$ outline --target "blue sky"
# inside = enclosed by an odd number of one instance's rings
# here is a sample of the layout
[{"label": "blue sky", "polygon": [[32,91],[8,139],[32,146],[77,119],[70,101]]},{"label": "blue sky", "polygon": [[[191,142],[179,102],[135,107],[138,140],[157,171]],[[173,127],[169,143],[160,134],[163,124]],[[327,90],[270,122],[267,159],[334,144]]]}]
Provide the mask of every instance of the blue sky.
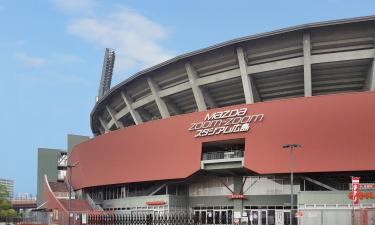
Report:
[{"label": "blue sky", "polygon": [[37,148],[44,147],[66,149],[66,137],[67,133],[90,135],[89,114],[93,106],[98,87],[105,46],[115,48],[117,55],[113,84],[120,82],[135,72],[177,55],[202,48],[231,39],[301,24],[342,18],[375,15],[375,1],[324,0],[304,1],[299,0],[229,1],[210,0],[182,1],[140,1],[50,0],[40,1],[0,0],[0,94],[2,103],[0,107],[0,177],[15,180],[15,193],[22,192],[36,193]]}]

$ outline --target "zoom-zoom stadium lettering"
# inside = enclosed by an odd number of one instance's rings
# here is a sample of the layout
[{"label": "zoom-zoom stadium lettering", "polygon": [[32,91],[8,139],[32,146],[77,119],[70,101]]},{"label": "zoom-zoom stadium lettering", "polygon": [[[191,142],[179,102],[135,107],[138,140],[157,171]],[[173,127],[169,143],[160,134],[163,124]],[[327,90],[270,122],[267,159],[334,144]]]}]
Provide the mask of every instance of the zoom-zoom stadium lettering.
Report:
[{"label": "zoom-zoom stadium lettering", "polygon": [[189,131],[196,131],[195,137],[202,137],[215,135],[235,133],[246,132],[250,130],[250,124],[253,123],[262,122],[264,118],[264,114],[247,115],[248,108],[242,108],[238,109],[228,110],[223,111],[215,112],[211,114],[207,113],[203,121],[199,122],[195,122],[190,125]]}]

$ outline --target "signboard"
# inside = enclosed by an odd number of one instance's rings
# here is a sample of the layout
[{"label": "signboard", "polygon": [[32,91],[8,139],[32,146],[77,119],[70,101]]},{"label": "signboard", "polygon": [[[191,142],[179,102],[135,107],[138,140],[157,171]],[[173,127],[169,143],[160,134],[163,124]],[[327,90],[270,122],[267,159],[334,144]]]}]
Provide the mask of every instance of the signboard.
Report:
[{"label": "signboard", "polygon": [[230,199],[246,199],[246,197],[244,195],[240,194],[230,194],[232,195],[228,195],[226,196]]},{"label": "signboard", "polygon": [[355,206],[359,204],[358,196],[359,188],[359,182],[360,178],[358,177],[352,177],[352,197],[353,205],[355,205]]},{"label": "signboard", "polygon": [[162,200],[160,201],[151,201],[145,203],[148,205],[165,205],[166,203],[167,202]]},{"label": "signboard", "polygon": [[59,216],[59,212],[58,209],[53,209],[53,218],[54,220],[58,220]]},{"label": "signboard", "polygon": [[[365,191],[367,192],[359,191],[358,190],[358,195],[357,195],[358,200],[371,199],[375,199],[375,193],[373,192]],[[348,197],[349,199],[353,199],[353,192],[349,192]]]},{"label": "signboard", "polygon": [[360,183],[359,185],[359,189],[368,189],[366,190],[371,189],[375,189],[375,184],[373,183]]},{"label": "signboard", "polygon": [[246,132],[250,130],[250,124],[255,123],[262,122],[264,118],[264,114],[247,115],[247,108],[238,108],[240,109],[225,110],[212,113],[207,113],[203,121],[195,122],[191,124],[188,130],[191,131],[195,131],[195,137],[203,137],[224,134],[229,134],[233,133]]}]

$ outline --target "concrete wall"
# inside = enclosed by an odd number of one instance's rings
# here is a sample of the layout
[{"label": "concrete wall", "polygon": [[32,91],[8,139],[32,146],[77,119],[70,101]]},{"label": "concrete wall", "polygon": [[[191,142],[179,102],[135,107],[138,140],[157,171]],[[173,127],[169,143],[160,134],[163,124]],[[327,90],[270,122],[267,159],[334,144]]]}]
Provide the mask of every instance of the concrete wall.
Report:
[{"label": "concrete wall", "polygon": [[330,210],[324,209],[326,210],[301,210],[305,213],[303,217],[299,219],[299,224],[302,225],[352,225],[351,210],[347,209],[334,210]]},{"label": "concrete wall", "polygon": [[97,201],[97,203],[102,204],[103,208],[112,208],[141,207],[145,207],[149,206],[145,203],[147,202],[158,201],[165,201],[167,205],[171,206],[175,206],[186,207],[188,204],[188,200],[187,196],[178,196],[160,195],[157,195],[153,196],[146,196],[128,197],[124,199],[115,199],[111,200]]},{"label": "concrete wall", "polygon": [[70,153],[74,146],[90,139],[90,137],[86,136],[70,134],[68,134],[67,137],[67,145],[68,153]]},{"label": "concrete wall", "polygon": [[[118,199],[108,200],[97,202],[103,204],[103,208],[112,208],[135,207],[143,207],[147,206],[146,202],[153,201],[166,201],[166,204],[173,206],[185,206],[189,205],[190,207],[209,206],[234,206],[234,200],[230,199],[225,196],[202,196],[198,197],[176,196],[160,195],[158,196],[148,196],[130,197],[123,199]],[[290,195],[263,195],[261,196],[246,196],[246,198],[243,202],[242,206],[253,205],[284,205],[290,201]]]},{"label": "concrete wall", "polygon": [[[43,192],[43,187],[44,175],[47,175],[49,182],[57,182],[58,176],[58,172],[57,165],[58,159],[61,155],[61,153],[66,152],[65,150],[45,148],[38,148],[38,157],[37,162],[38,166],[37,171],[37,202],[38,206],[44,203]],[[67,137],[67,148],[70,153],[74,146],[85,141],[90,139],[91,137],[78,135],[68,134]]]},{"label": "concrete wall", "polygon": [[44,203],[43,191],[44,187],[43,182],[44,184],[44,175],[47,175],[49,183],[50,182],[56,182],[58,177],[57,163],[59,155],[65,151],[57,149],[39,148],[38,151],[38,157],[37,162],[38,166],[37,171],[37,205],[39,206]]},{"label": "concrete wall", "polygon": [[[310,204],[310,205],[314,204],[321,205],[325,204],[330,205],[345,205],[352,204],[352,200],[348,197],[350,191],[306,191],[298,193],[298,203],[299,205],[304,204]],[[375,203],[375,199],[368,199],[364,198],[361,200],[359,200],[361,204],[371,204]],[[369,190],[369,192],[375,193],[375,191],[371,190]],[[368,191],[363,191],[366,192]]]}]

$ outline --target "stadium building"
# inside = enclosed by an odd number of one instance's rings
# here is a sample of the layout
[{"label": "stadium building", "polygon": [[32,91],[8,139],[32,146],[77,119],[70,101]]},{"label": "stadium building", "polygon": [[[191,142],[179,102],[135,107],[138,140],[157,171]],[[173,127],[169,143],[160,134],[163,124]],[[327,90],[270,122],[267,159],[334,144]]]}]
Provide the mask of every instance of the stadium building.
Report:
[{"label": "stadium building", "polygon": [[[290,215],[300,212],[299,224],[348,224],[352,222],[351,176],[360,177],[361,185],[358,208],[375,208],[375,172],[375,48],[375,17],[357,18],[301,25],[229,41],[179,56],[155,66],[139,72],[113,87],[97,99],[90,116],[91,127],[94,137],[74,146],[67,158],[69,168],[65,183],[70,183],[75,192],[74,209],[80,211],[86,201],[85,210],[101,210],[130,215],[147,214],[153,217],[183,213],[192,214],[194,221],[206,224],[229,224],[239,220],[258,225],[273,225],[290,224]],[[51,209],[67,210],[65,199],[58,198],[53,189],[57,185],[46,176],[44,182],[44,207]],[[294,182],[290,182],[290,171],[294,171]],[[296,144],[296,148],[285,148],[287,144]],[[294,195],[292,205],[290,198],[292,186]]]}]

